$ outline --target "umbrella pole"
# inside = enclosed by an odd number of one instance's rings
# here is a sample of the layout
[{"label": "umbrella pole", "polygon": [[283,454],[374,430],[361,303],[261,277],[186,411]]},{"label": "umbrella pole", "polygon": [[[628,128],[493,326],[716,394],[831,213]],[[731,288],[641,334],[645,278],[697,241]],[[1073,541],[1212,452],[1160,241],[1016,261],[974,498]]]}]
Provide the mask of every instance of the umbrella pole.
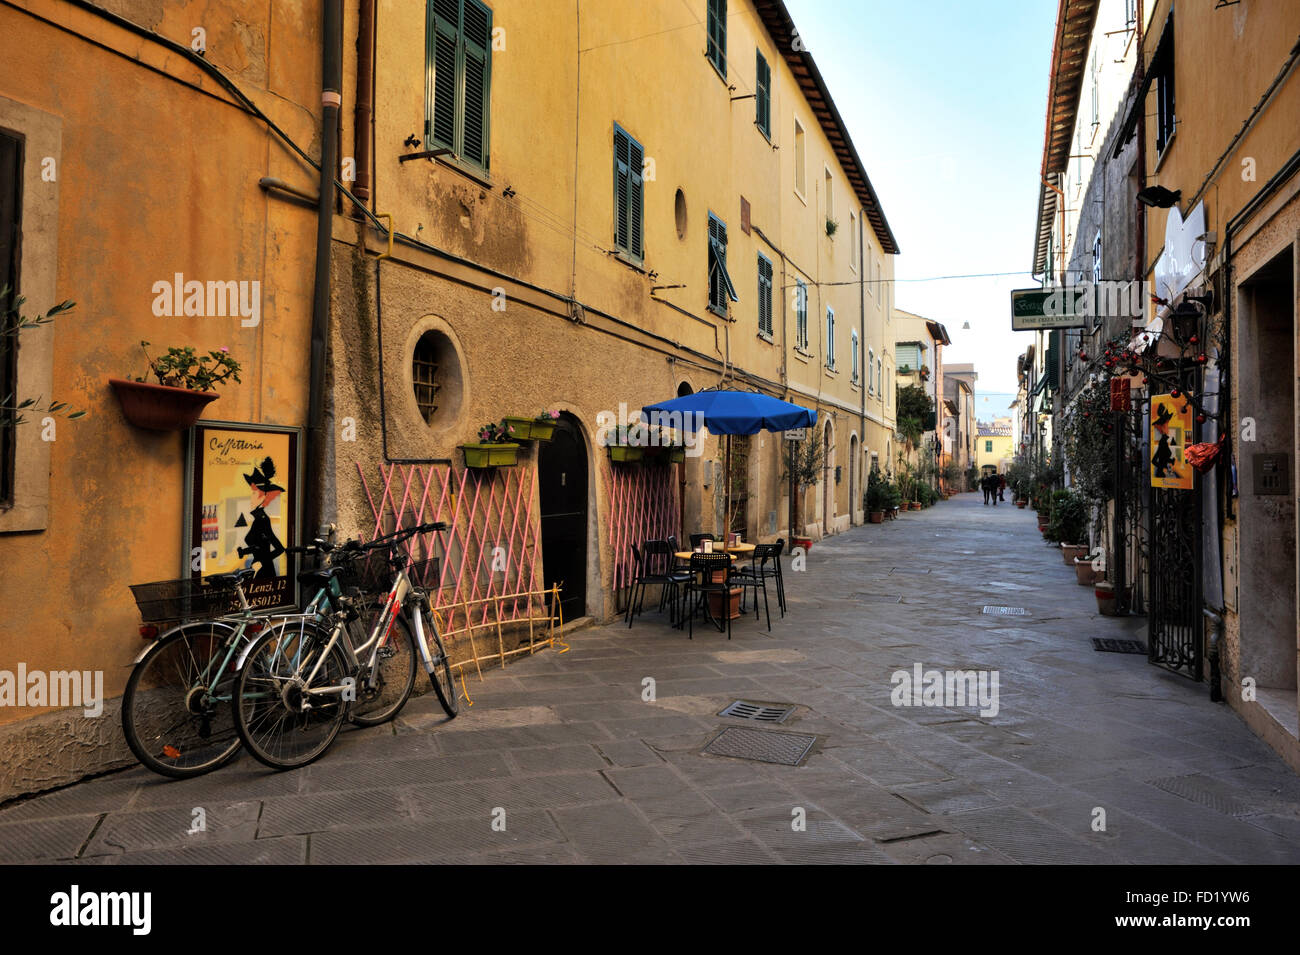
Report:
[{"label": "umbrella pole", "polygon": [[726,437],[725,450],[725,465],[724,469],[725,479],[725,492],[724,541],[729,539],[730,531],[731,507],[731,437],[729,433]]}]

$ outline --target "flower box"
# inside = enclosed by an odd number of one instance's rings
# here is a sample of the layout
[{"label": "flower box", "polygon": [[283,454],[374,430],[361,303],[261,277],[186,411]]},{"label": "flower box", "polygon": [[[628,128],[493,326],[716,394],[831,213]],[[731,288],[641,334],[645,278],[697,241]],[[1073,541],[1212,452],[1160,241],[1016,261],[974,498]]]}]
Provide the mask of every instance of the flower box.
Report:
[{"label": "flower box", "polygon": [[873,511],[869,512],[869,522],[875,524],[879,524],[883,522],[884,518],[884,510],[879,511]]},{"label": "flower box", "polygon": [[140,428],[157,431],[176,431],[188,429],[198,421],[207,405],[219,396],[215,391],[202,391],[115,378],[110,378],[109,383],[117,396],[125,416],[129,422]]},{"label": "flower box", "polygon": [[536,418],[531,420],[530,425],[530,431],[532,439],[537,440],[548,441],[552,439],[557,419],[551,418]]},{"label": "flower box", "polygon": [[466,466],[472,468],[482,468],[504,466],[514,466],[517,462],[517,456],[520,445],[516,443],[477,443],[461,445],[461,449],[464,454]]},{"label": "flower box", "polygon": [[510,437],[514,441],[527,441],[535,438],[539,435],[534,431],[536,424],[532,418],[517,416],[505,416],[502,421],[511,431]]},{"label": "flower box", "polygon": [[645,449],[639,446],[617,445],[608,445],[608,451],[611,462],[616,463],[634,463],[642,460]]}]

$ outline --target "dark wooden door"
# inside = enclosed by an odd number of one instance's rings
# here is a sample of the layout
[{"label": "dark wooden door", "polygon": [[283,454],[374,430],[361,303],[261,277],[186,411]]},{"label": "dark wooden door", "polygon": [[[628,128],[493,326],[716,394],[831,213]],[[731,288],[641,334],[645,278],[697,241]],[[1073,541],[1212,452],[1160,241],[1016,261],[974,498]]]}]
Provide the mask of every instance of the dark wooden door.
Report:
[{"label": "dark wooden door", "polygon": [[540,442],[539,459],[539,494],[544,586],[548,588],[558,582],[561,587],[561,606],[566,621],[586,614],[588,464],[584,441],[575,423],[566,417],[558,422],[551,442]]}]

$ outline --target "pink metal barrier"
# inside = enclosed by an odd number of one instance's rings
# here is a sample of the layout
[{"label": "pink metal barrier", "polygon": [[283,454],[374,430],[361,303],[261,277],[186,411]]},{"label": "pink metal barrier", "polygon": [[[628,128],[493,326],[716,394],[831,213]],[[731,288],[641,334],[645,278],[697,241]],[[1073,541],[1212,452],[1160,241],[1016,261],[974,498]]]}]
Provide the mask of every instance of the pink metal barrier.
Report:
[{"label": "pink metal barrier", "polygon": [[606,462],[605,466],[609,469],[607,485],[610,489],[609,522],[609,539],[614,561],[614,589],[616,594],[630,586],[635,573],[635,565],[631,547],[649,539],[661,539],[680,534],[679,493],[679,465],[661,466],[652,464],[635,466],[614,466]]},{"label": "pink metal barrier", "polygon": [[[504,622],[528,617],[528,598],[518,594],[540,590],[537,557],[539,543],[534,511],[537,489],[536,467],[523,464],[504,468],[456,470],[448,465],[379,464],[378,479],[373,486],[358,463],[361,485],[375,521],[369,540],[404,527],[437,521],[448,524],[446,532],[416,535],[404,545],[413,559],[438,556],[437,580],[420,580],[448,630],[485,624],[492,617]],[[470,612],[467,604],[475,601],[477,610]]]}]

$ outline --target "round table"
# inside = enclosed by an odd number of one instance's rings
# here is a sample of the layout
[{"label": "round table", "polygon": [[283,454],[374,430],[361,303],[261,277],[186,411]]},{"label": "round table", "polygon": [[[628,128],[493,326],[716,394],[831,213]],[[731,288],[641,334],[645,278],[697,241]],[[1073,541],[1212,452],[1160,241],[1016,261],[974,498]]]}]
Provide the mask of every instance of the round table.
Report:
[{"label": "round table", "polygon": [[[725,546],[725,551],[734,557],[743,558],[752,555],[757,547],[752,543],[740,543]],[[740,599],[742,592],[742,588],[737,587],[731,589],[729,596],[729,615],[732,620],[740,617]],[[710,594],[710,614],[720,611],[721,603],[720,594]],[[681,551],[675,553],[675,557],[687,562],[697,551]],[[721,578],[715,575],[715,582],[722,582]],[[714,574],[723,573],[719,571]]]}]

